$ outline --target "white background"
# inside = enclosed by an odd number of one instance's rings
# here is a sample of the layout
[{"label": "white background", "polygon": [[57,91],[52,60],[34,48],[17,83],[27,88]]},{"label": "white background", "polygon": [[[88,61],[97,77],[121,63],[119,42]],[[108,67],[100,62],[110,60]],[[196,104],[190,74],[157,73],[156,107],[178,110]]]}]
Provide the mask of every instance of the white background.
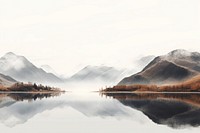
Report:
[{"label": "white background", "polygon": [[52,66],[58,73],[70,74],[89,64],[94,65],[105,65],[121,67],[131,67],[132,62],[142,56],[149,55],[156,55],[165,54],[172,50],[179,48],[195,51],[200,51],[200,21],[200,0],[0,0],[0,56],[2,56],[7,52],[11,51],[17,54],[26,56],[31,61],[38,66],[45,64]]}]

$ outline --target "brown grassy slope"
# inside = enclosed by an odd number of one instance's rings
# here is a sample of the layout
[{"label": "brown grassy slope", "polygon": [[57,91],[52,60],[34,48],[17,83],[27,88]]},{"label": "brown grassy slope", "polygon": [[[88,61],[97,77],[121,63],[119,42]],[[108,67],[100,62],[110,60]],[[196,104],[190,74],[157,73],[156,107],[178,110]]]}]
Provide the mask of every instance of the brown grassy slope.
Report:
[{"label": "brown grassy slope", "polygon": [[153,85],[139,85],[141,84],[135,85],[118,85],[113,87],[107,88],[104,90],[102,91],[145,91],[162,92],[200,92],[200,75],[199,75],[197,76],[196,76],[192,78],[181,83],[170,85],[161,86]]},{"label": "brown grassy slope", "polygon": [[2,85],[0,85],[0,91],[7,91],[8,90],[7,87],[6,87]]},{"label": "brown grassy slope", "polygon": [[190,79],[185,81],[185,82],[177,84],[172,85],[160,86],[159,89],[161,91],[181,91],[186,92],[184,91],[189,92],[194,92],[192,91],[196,92],[200,92],[200,75],[198,75]]}]

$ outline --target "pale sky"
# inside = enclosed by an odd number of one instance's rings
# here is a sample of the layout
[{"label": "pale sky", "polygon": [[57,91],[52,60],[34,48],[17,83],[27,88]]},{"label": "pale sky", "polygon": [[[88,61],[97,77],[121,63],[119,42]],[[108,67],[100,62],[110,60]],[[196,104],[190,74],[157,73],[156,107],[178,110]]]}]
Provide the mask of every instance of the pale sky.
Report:
[{"label": "pale sky", "polygon": [[0,0],[0,57],[7,52],[13,52],[17,54],[26,56],[29,60],[38,66],[47,64],[54,68],[59,73],[70,74],[87,65],[99,65],[103,64],[111,66],[124,67],[130,67],[133,60],[145,55],[156,55],[165,54],[172,50],[179,48],[200,52],[200,0]]}]

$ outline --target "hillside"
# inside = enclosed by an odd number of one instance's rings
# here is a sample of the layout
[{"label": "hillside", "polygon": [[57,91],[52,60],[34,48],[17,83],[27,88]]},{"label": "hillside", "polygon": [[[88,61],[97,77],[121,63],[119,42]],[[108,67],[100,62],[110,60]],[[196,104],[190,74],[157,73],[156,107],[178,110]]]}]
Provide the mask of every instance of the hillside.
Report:
[{"label": "hillside", "polygon": [[140,72],[129,77],[127,77],[122,80],[118,83],[118,85],[122,85],[141,84],[172,84],[177,82],[181,82],[197,75],[200,73],[200,53],[196,52],[191,52],[184,50],[175,50],[165,55],[156,57],[153,61],[152,61]]},{"label": "hillside", "polygon": [[1,74],[0,75],[0,86],[10,86],[16,83],[17,81],[14,79],[8,76]]},{"label": "hillside", "polygon": [[200,75],[198,75],[181,83],[174,84],[168,85],[160,85],[162,86],[154,85],[144,85],[140,84],[126,85],[118,85],[113,87],[107,88],[104,90],[102,90],[102,92],[106,92],[121,91],[126,91],[143,92],[200,92]]}]

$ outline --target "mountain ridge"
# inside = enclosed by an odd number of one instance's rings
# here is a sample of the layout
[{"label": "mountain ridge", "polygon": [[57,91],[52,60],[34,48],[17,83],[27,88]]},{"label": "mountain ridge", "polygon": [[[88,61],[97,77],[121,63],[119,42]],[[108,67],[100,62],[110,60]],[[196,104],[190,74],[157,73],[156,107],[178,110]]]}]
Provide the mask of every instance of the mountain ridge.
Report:
[{"label": "mountain ridge", "polygon": [[89,65],[80,70],[69,78],[66,80],[71,81],[104,81],[109,82],[113,81],[114,82],[118,80],[125,75],[125,70],[119,70],[113,67],[103,66],[93,66]]},{"label": "mountain ridge", "polygon": [[200,73],[200,53],[196,52],[190,52],[182,49],[178,49],[170,52],[168,54],[156,57],[145,67],[140,72],[133,75],[129,77],[127,77],[121,80],[118,84],[119,85],[142,84],[163,84],[167,83],[168,84],[170,83],[182,81],[197,75]]},{"label": "mountain ridge", "polygon": [[37,82],[41,83],[52,82],[62,82],[62,80],[58,77],[51,73],[48,73],[46,72],[42,69],[37,67],[27,59],[23,56],[20,56],[15,54],[11,52],[9,52],[4,55],[4,56],[0,58],[0,72],[4,74],[8,75],[20,81],[29,82]]},{"label": "mountain ridge", "polygon": [[17,83],[17,81],[9,76],[5,75],[0,73],[0,85],[3,86],[7,86],[7,87],[12,85],[16,83]]}]

